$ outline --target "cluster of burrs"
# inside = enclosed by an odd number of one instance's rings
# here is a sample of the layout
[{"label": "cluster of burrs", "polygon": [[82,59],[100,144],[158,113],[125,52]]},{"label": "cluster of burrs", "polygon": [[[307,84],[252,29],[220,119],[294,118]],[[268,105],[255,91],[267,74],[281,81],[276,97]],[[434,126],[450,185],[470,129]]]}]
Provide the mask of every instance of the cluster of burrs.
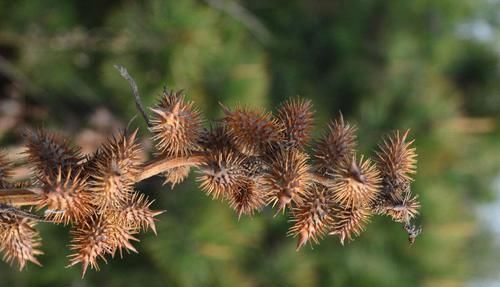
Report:
[{"label": "cluster of burrs", "polygon": [[[200,113],[181,91],[165,91],[158,104],[152,108],[150,119],[142,109],[157,150],[152,160],[145,163],[140,160],[141,149],[136,138],[137,132],[125,131],[107,141],[94,154],[84,155],[66,140],[44,131],[26,132],[27,150],[27,163],[33,168],[32,178],[29,182],[13,183],[9,180],[12,166],[4,157],[0,157],[0,243],[5,262],[17,261],[22,270],[28,260],[39,265],[36,256],[40,254],[40,238],[34,226],[40,221],[71,225],[69,267],[81,262],[84,274],[88,267],[99,269],[98,261],[125,251],[137,252],[131,242],[137,241],[136,234],[149,228],[155,231],[155,217],[163,212],[150,210],[151,201],[134,189],[136,183],[155,175],[161,175],[172,187],[185,179],[193,167],[198,169],[197,179],[202,190],[210,197],[227,202],[239,217],[254,214],[269,204],[277,209],[276,214],[287,213],[293,223],[288,234],[298,237],[298,249],[308,242],[316,243],[327,235],[339,236],[341,243],[360,234],[373,214],[386,215],[403,224],[412,241],[421,231],[409,222],[417,215],[420,207],[417,197],[412,195],[410,185],[416,166],[416,153],[407,137],[408,132],[395,132],[386,138],[379,147],[375,161],[356,154],[356,128],[345,121],[341,115],[329,125],[322,138],[310,144],[313,125],[313,114],[311,101],[298,98],[288,100],[273,114],[242,107],[231,109],[223,107],[224,117],[206,128]],[[20,208],[22,206],[34,206],[40,217]],[[312,156],[308,156],[307,149],[312,149]]]}]

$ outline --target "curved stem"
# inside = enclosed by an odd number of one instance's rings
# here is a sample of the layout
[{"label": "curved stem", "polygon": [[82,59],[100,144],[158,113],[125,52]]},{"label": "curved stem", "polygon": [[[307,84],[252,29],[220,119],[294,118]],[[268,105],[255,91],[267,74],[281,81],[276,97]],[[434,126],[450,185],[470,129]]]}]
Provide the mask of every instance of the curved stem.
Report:
[{"label": "curved stem", "polygon": [[[139,182],[149,178],[155,175],[160,174],[170,169],[183,166],[196,166],[202,163],[206,156],[204,153],[192,154],[194,155],[170,158],[166,157],[158,157],[144,164],[141,173],[136,176],[135,182]],[[0,204],[9,204],[15,206],[35,205],[37,201],[37,193],[39,193],[39,187],[29,187],[27,188],[12,188],[0,189]]]},{"label": "curved stem", "polygon": [[0,203],[16,206],[35,205],[37,201],[37,188],[9,188],[5,189],[0,189]]},{"label": "curved stem", "polygon": [[183,166],[196,166],[202,163],[206,156],[206,155],[201,153],[199,154],[195,154],[188,156],[184,156],[172,158],[164,157],[166,158],[156,158],[149,162],[145,164],[141,173],[136,177],[135,181],[139,182],[149,178],[153,176],[164,172],[170,169]]}]

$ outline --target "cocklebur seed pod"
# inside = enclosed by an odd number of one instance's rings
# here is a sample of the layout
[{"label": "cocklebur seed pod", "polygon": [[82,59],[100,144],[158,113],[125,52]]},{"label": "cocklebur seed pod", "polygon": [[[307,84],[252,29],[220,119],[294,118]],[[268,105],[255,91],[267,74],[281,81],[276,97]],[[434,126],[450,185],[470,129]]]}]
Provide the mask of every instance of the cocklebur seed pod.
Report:
[{"label": "cocklebur seed pod", "polygon": [[12,176],[12,163],[8,161],[7,157],[6,156],[3,152],[0,152],[0,188],[4,188],[8,186],[9,184],[9,180]]},{"label": "cocklebur seed pod", "polygon": [[330,192],[325,186],[315,185],[308,190],[304,198],[302,205],[297,206],[292,209],[292,219],[293,225],[289,230],[288,234],[295,237],[298,236],[297,247],[297,251],[309,241],[319,245],[319,240],[326,235],[333,221],[332,214],[333,200]]},{"label": "cocklebur seed pod", "polygon": [[417,158],[416,149],[412,145],[414,141],[412,140],[407,142],[409,130],[401,134],[398,130],[391,135],[384,139],[383,144],[379,144],[379,151],[377,152],[378,158],[377,163],[382,175],[391,185],[396,186],[413,180],[412,175],[416,173],[416,156]]},{"label": "cocklebur seed pod", "polygon": [[28,162],[30,163],[38,178],[43,178],[47,176],[57,177],[58,167],[62,167],[63,172],[78,165],[83,159],[82,155],[79,148],[73,146],[66,140],[61,137],[40,129],[35,131],[27,131],[25,135],[27,142],[27,148],[26,153],[28,157]]},{"label": "cocklebur seed pod", "polygon": [[353,240],[353,236],[358,236],[364,231],[365,227],[368,222],[371,215],[370,210],[366,207],[352,207],[345,208],[337,206],[333,208],[332,213],[333,221],[329,234],[338,236],[342,245],[343,245],[346,240]]},{"label": "cocklebur seed pod", "polygon": [[199,146],[197,144],[201,129],[202,122],[199,111],[195,109],[193,103],[185,100],[184,91],[170,91],[164,90],[163,95],[158,105],[151,109],[153,116],[151,120],[152,125],[150,129],[154,134],[153,138],[159,151],[164,154],[173,155],[188,155]]},{"label": "cocklebur seed pod", "polygon": [[311,183],[309,173],[310,168],[307,162],[307,154],[295,149],[283,149],[274,154],[269,156],[268,162],[269,168],[262,176],[262,187],[266,192],[269,204],[277,205],[279,210],[283,210],[287,205],[291,205],[292,202],[298,205],[302,204],[303,198],[307,189]]},{"label": "cocklebur seed pod", "polygon": [[197,179],[200,183],[200,187],[210,196],[215,199],[221,198],[226,198],[232,193],[237,191],[240,186],[244,185],[247,181],[242,164],[246,158],[241,153],[231,150],[223,150],[216,152],[210,153],[199,168],[200,168],[200,175]]},{"label": "cocklebur seed pod", "polygon": [[365,160],[362,156],[357,162],[355,155],[349,160],[344,160],[334,175],[334,183],[331,187],[334,200],[340,205],[344,207],[352,207],[367,206],[376,199],[378,194],[380,191],[380,183],[381,181],[380,174],[376,167],[369,159]]},{"label": "cocklebur seed pod", "polygon": [[21,218],[14,216],[9,218],[3,217],[0,220],[0,250],[3,254],[3,260],[11,265],[15,261],[19,265],[19,270],[23,270],[27,263],[27,262],[31,262],[37,265],[42,266],[36,257],[44,253],[38,249],[41,245],[41,240],[38,231],[34,228],[36,224],[34,220],[27,218]]},{"label": "cocklebur seed pod", "polygon": [[188,166],[182,166],[178,167],[172,168],[166,171],[162,174],[163,178],[164,178],[163,185],[170,184],[172,189],[178,184],[182,183],[189,175],[191,168]]},{"label": "cocklebur seed pod", "polygon": [[67,171],[63,172],[60,166],[56,178],[47,176],[39,181],[44,185],[38,194],[37,209],[48,208],[45,212],[47,219],[66,224],[70,222],[77,222],[82,220],[91,214],[94,210],[92,202],[93,197],[89,190],[88,175],[84,174],[80,168],[74,171],[71,168]]},{"label": "cocklebur seed pod", "polygon": [[233,112],[224,107],[225,116],[224,121],[232,142],[241,152],[247,155],[262,155],[271,148],[273,144],[277,143],[283,138],[282,134],[283,128],[277,120],[272,118],[269,113],[264,113],[244,108],[236,108]]},{"label": "cocklebur seed pod", "polygon": [[261,190],[259,190],[257,181],[252,180],[248,179],[243,183],[238,186],[229,196],[229,204],[237,213],[239,219],[243,215],[253,215],[256,211],[260,211],[265,205],[265,200],[264,195]]},{"label": "cocklebur seed pod", "polygon": [[135,193],[132,197],[128,203],[118,210],[121,213],[120,216],[125,219],[125,223],[131,228],[137,230],[141,230],[145,231],[149,228],[156,234],[156,230],[155,221],[157,220],[155,217],[163,213],[165,211],[156,211],[149,208],[153,202],[153,201],[148,200],[148,198],[142,194]]},{"label": "cocklebur seed pod", "polygon": [[336,120],[329,124],[327,132],[323,136],[316,144],[314,157],[315,161],[315,167],[320,174],[325,176],[334,174],[337,168],[341,165],[344,160],[349,159],[353,156],[357,144],[355,131],[358,129],[344,120],[344,119],[341,113]]},{"label": "cocklebur seed pod", "polygon": [[122,133],[106,142],[96,155],[95,171],[91,176],[90,182],[91,186],[90,189],[94,196],[93,203],[103,210],[109,206],[114,207],[118,207],[125,203],[132,196],[133,186],[136,177],[140,170],[141,163],[140,156],[141,148],[136,142],[137,130],[129,135]]},{"label": "cocklebur seed pod", "polygon": [[292,98],[283,103],[281,107],[278,110],[277,117],[281,124],[284,128],[283,133],[283,141],[285,146],[294,147],[303,147],[309,141],[313,123],[313,114],[311,100],[296,97],[298,98]]}]

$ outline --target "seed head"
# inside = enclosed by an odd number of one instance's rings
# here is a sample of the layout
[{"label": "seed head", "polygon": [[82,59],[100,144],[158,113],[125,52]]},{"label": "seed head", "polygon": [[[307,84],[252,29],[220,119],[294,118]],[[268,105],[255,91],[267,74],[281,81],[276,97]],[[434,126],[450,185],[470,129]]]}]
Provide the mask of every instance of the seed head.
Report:
[{"label": "seed head", "polygon": [[139,231],[141,229],[145,231],[149,228],[156,234],[156,230],[155,221],[157,220],[155,217],[163,213],[165,211],[155,211],[150,209],[150,205],[154,202],[148,200],[143,194],[135,193],[127,204],[122,208],[117,211],[121,212],[120,216],[125,219],[125,222],[129,228]]},{"label": "seed head", "polygon": [[330,235],[337,235],[340,239],[342,246],[345,240],[352,240],[354,236],[359,236],[364,229],[366,224],[368,221],[371,214],[367,207],[359,207],[347,208],[337,207],[333,209],[333,223],[331,227]]},{"label": "seed head", "polygon": [[82,278],[90,265],[91,269],[99,270],[98,259],[101,259],[107,263],[106,254],[113,256],[118,249],[122,256],[122,249],[128,250],[138,253],[129,241],[138,241],[132,234],[137,233],[125,224],[125,219],[121,217],[119,212],[108,210],[100,215],[96,215],[77,225],[71,232],[73,238],[69,248],[75,252],[69,256],[69,261],[68,268],[81,262],[82,266]]},{"label": "seed head", "polygon": [[334,175],[335,179],[334,184],[332,187],[334,200],[343,207],[352,207],[365,206],[375,200],[380,190],[380,175],[374,164],[368,159],[364,160],[362,156],[357,163],[354,155],[351,160],[345,160],[339,167]]},{"label": "seed head", "polygon": [[40,129],[35,131],[28,131],[25,135],[27,142],[27,149],[25,153],[28,155],[28,162],[32,165],[36,175],[40,178],[48,176],[56,177],[57,175],[59,166],[65,171],[73,167],[77,166],[79,162],[83,160],[80,149],[71,145],[68,141],[59,136]]},{"label": "seed head", "polygon": [[220,124],[211,125],[209,129],[204,129],[200,136],[199,145],[206,151],[219,151],[225,149],[236,149],[234,145],[232,144],[228,129],[226,125]]},{"label": "seed head", "polygon": [[259,211],[264,207],[265,203],[264,194],[259,190],[257,182],[253,180],[246,180],[243,184],[239,185],[229,196],[229,205],[235,210],[238,215],[238,218],[241,218],[241,215],[253,215],[255,211]]},{"label": "seed head", "polygon": [[315,165],[319,173],[323,175],[334,174],[336,169],[341,165],[344,160],[349,159],[353,156],[357,144],[356,139],[356,127],[344,121],[342,114],[340,114],[338,118],[333,122],[329,124],[328,130],[316,145],[315,152]]},{"label": "seed head", "polygon": [[387,200],[383,201],[378,205],[373,208],[374,212],[378,214],[390,216],[395,222],[409,223],[411,219],[412,219],[419,214],[420,204],[418,200],[418,195],[414,196],[411,193],[409,189],[405,193],[403,197],[399,198],[394,198],[391,200]]},{"label": "seed head", "polygon": [[299,98],[298,97],[287,100],[278,110],[277,117],[281,124],[284,128],[283,133],[284,142],[285,146],[298,147],[304,146],[309,140],[313,122],[313,118],[312,105],[310,100]]},{"label": "seed head", "polygon": [[41,241],[38,231],[34,229],[36,222],[28,218],[23,218],[15,216],[7,217],[2,216],[0,219],[0,251],[3,252],[3,260],[11,265],[15,261],[17,262],[20,270],[24,269],[28,261],[40,266],[41,265],[36,256],[44,253],[38,249],[41,245],[40,241]]},{"label": "seed head", "polygon": [[154,113],[151,121],[152,125],[151,130],[154,134],[153,140],[155,140],[157,149],[162,153],[172,155],[187,155],[197,148],[197,143],[201,130],[201,120],[199,112],[194,107],[192,102],[186,100],[183,91],[170,91],[164,90],[163,95],[158,105],[150,110]]},{"label": "seed head", "polygon": [[60,166],[56,178],[47,176],[41,180],[43,187],[41,191],[38,195],[37,209],[48,208],[45,212],[47,218],[56,222],[62,222],[67,225],[70,222],[77,222],[82,220],[93,212],[92,199],[94,198],[88,189],[88,175],[83,174],[81,168],[74,172],[71,168],[63,173]]},{"label": "seed head", "polygon": [[224,122],[228,130],[232,143],[242,152],[248,155],[260,155],[265,153],[274,143],[279,142],[282,138],[282,134],[283,128],[276,119],[273,119],[269,113],[263,113],[243,108],[238,108],[233,111],[229,111],[226,107],[225,112]]},{"label": "seed head", "polygon": [[135,179],[140,170],[141,161],[139,155],[141,150],[139,145],[135,142],[136,138],[137,130],[130,135],[122,133],[118,136],[111,139],[100,149],[96,155],[95,171],[91,176],[91,190],[94,196],[93,203],[103,209],[109,206],[118,207],[122,205],[132,194],[132,190]]},{"label": "seed head", "polygon": [[295,224],[290,229],[288,234],[292,236],[298,236],[297,251],[309,241],[319,244],[319,240],[328,232],[333,220],[331,215],[331,211],[333,204],[333,200],[328,189],[322,186],[314,185],[306,194],[304,198],[304,202],[300,205],[292,209],[293,217],[291,221]]},{"label": "seed head", "polygon": [[281,150],[269,157],[269,169],[262,177],[262,187],[266,192],[269,204],[275,205],[278,204],[278,210],[284,210],[285,207],[293,202],[298,205],[301,205],[303,200],[304,194],[310,183],[309,173],[308,175],[309,167],[307,160],[308,158],[306,154],[296,149],[289,149],[285,150]]},{"label": "seed head", "polygon": [[243,155],[238,152],[230,150],[224,150],[216,152],[210,153],[203,163],[200,167],[200,175],[198,179],[201,188],[210,196],[215,199],[217,199],[221,196],[226,198],[232,193],[237,191],[239,187],[245,184],[247,180],[242,164],[245,159]]},{"label": "seed head", "polygon": [[12,163],[7,159],[6,155],[2,152],[0,152],[0,188],[4,188],[8,186],[9,184],[9,180],[12,176]]},{"label": "seed head", "polygon": [[403,135],[398,130],[384,140],[383,144],[379,145],[380,151],[377,153],[378,157],[378,166],[382,173],[384,180],[394,186],[407,182],[411,182],[413,180],[411,175],[416,173],[416,149],[412,147],[413,141],[406,142],[409,131],[408,129]]},{"label": "seed head", "polygon": [[164,179],[163,185],[170,184],[172,189],[178,184],[182,183],[189,175],[190,171],[190,167],[188,166],[181,166],[179,167],[175,167],[168,170],[161,175],[165,178]]}]

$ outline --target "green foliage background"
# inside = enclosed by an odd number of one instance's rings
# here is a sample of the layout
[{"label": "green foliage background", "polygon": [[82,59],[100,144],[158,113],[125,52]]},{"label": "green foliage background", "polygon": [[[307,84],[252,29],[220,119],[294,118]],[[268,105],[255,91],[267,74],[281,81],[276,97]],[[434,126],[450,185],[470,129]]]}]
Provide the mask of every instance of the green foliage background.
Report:
[{"label": "green foliage background", "polygon": [[[499,13],[500,3],[493,0],[439,0],[391,1],[387,0],[195,1],[129,1],[125,0],[97,1],[18,0],[0,2],[0,55],[11,63],[20,74],[26,102],[50,111],[41,119],[29,114],[25,116],[30,125],[61,129],[73,134],[86,127],[88,116],[98,107],[107,107],[125,123],[136,114],[128,85],[112,66],[116,63],[126,66],[138,83],[146,106],[154,104],[164,86],[184,89],[209,120],[221,115],[218,101],[232,107],[238,103],[271,109],[288,97],[299,95],[312,99],[316,110],[316,137],[339,110],[358,126],[362,152],[371,155],[380,137],[393,129],[411,129],[419,155],[418,173],[414,186],[422,201],[421,220],[425,232],[411,248],[401,227],[386,218],[375,218],[361,237],[343,247],[335,238],[327,238],[318,246],[295,252],[295,239],[285,237],[288,225],[286,216],[273,217],[273,211],[267,210],[252,218],[238,219],[225,204],[209,200],[196,186],[194,176],[171,191],[157,179],[139,185],[139,189],[157,199],[154,207],[168,211],[160,217],[157,236],[148,233],[140,236],[139,255],[134,254],[102,264],[101,272],[91,272],[81,281],[78,268],[65,269],[68,237],[66,229],[59,226],[42,226],[44,248],[43,269],[32,265],[21,273],[3,263],[0,267],[0,286],[367,286],[462,286],[468,282],[494,278],[499,254],[487,229],[479,223],[476,214],[477,204],[493,199],[492,182],[500,167]],[[494,128],[484,133],[475,132],[479,127],[464,130],[459,123],[471,118],[486,118],[494,123]],[[0,100],[11,81],[7,75],[0,75]],[[0,139],[4,143],[22,142],[14,130]],[[135,119],[144,137],[148,134],[143,123]],[[231,7],[242,8],[237,16]],[[249,18],[260,25],[247,25]]]}]

